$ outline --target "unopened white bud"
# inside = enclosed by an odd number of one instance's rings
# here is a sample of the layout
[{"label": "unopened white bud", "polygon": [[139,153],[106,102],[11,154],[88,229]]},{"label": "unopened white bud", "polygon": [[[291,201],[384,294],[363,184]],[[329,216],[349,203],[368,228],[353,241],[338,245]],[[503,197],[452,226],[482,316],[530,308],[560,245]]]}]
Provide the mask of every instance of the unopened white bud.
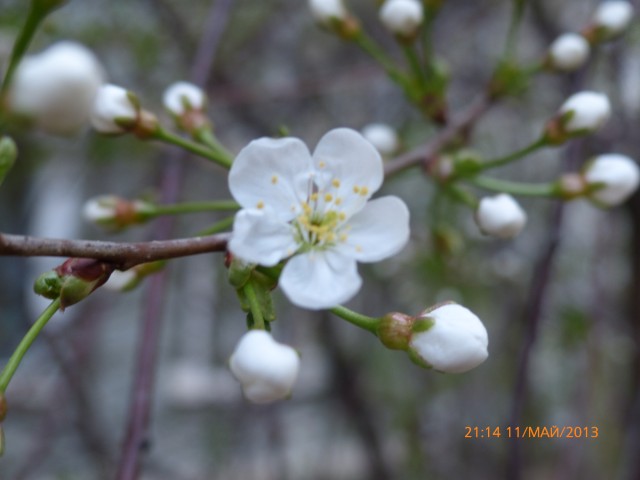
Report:
[{"label": "unopened white bud", "polygon": [[63,41],[55,44],[38,54],[25,57],[16,70],[10,89],[10,105],[14,111],[34,118],[38,126],[51,133],[64,134],[73,133],[86,124],[96,92],[104,80],[104,70],[92,52],[81,44],[68,41]]},{"label": "unopened white bud", "polygon": [[266,403],[287,398],[290,394],[298,374],[299,368],[299,357],[297,353],[292,347],[276,342],[268,332],[260,330],[252,330],[243,335],[229,361],[229,365],[232,373],[241,384],[246,398],[255,403]]},{"label": "unopened white bud", "polygon": [[134,268],[124,271],[114,270],[107,281],[103,286],[104,289],[121,292],[128,291],[138,284],[138,277]]},{"label": "unopened white bud", "polygon": [[400,37],[410,39],[416,35],[418,29],[422,23],[424,15],[422,3],[418,0],[387,0],[382,6],[379,12],[379,18],[387,30]]},{"label": "unopened white bud", "polygon": [[549,49],[549,59],[552,67],[558,70],[567,72],[575,70],[579,68],[585,63],[589,56],[590,52],[590,47],[588,41],[581,35],[574,33],[565,33],[556,39],[551,45]]},{"label": "unopened white bud", "polygon": [[526,213],[511,195],[502,193],[491,197],[485,197],[481,199],[475,216],[476,221],[481,231],[485,234],[504,239],[512,238],[518,235],[525,226],[527,219]]},{"label": "unopened white bud", "polygon": [[603,28],[610,37],[621,33],[627,28],[633,17],[633,7],[628,1],[620,0],[611,0],[600,3],[593,17],[593,24],[597,27]]},{"label": "unopened white bud", "polygon": [[180,116],[191,110],[203,110],[206,103],[206,96],[203,90],[198,86],[188,82],[181,81],[173,84],[166,89],[163,96],[163,103],[166,109],[172,114],[176,116]]},{"label": "unopened white bud", "polygon": [[386,124],[378,123],[374,123],[365,126],[360,133],[383,155],[391,155],[398,149],[399,143],[398,135],[394,129]]},{"label": "unopened white bud", "polygon": [[425,312],[417,317],[413,333],[409,342],[409,353],[414,361],[418,363],[444,373],[463,373],[476,367],[485,361],[488,356],[488,335],[486,329],[480,319],[473,312],[462,306],[454,303],[450,303]]},{"label": "unopened white bud", "polygon": [[153,205],[140,200],[136,200],[130,201],[114,195],[103,195],[89,199],[85,204],[83,208],[83,216],[85,220],[111,229],[119,229],[134,224],[143,222],[148,219],[153,210]]},{"label": "unopened white bud", "polygon": [[343,0],[309,0],[309,6],[312,14],[318,23],[323,25],[327,25],[334,21],[345,21],[348,17],[348,12],[344,5]]},{"label": "unopened white bud", "polygon": [[628,157],[620,154],[604,154],[598,156],[587,165],[583,174],[586,181],[593,190],[587,195],[596,203],[605,207],[612,207],[620,204],[629,198],[637,189],[640,183],[640,169],[635,161]]},{"label": "unopened white bud", "polygon": [[606,123],[611,114],[611,107],[608,98],[605,94],[589,91],[582,91],[571,96],[564,102],[559,111],[560,115],[563,117],[562,126],[567,133],[589,133],[596,130]]},{"label": "unopened white bud", "polygon": [[128,129],[122,125],[129,123],[133,126],[136,122],[140,111],[139,107],[132,98],[132,94],[123,88],[112,84],[106,84],[99,89],[96,96],[91,114],[91,122],[96,131],[101,133],[114,134],[126,132]]}]

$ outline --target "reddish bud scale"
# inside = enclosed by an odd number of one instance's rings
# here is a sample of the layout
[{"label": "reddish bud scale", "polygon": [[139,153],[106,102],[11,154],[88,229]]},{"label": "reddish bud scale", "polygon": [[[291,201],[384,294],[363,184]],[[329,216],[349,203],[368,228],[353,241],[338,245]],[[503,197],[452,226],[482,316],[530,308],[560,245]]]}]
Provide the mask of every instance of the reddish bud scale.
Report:
[{"label": "reddish bud scale", "polygon": [[2,422],[6,416],[7,410],[8,410],[6,398],[4,394],[5,393],[0,392],[0,422]]}]

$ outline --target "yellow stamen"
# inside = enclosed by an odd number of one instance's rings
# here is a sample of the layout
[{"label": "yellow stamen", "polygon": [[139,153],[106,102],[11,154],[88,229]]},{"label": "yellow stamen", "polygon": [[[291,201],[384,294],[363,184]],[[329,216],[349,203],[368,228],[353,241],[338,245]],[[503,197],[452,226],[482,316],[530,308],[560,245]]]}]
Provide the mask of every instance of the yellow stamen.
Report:
[{"label": "yellow stamen", "polygon": [[357,194],[360,192],[360,188],[358,186],[354,186],[353,188],[353,192]]},{"label": "yellow stamen", "polygon": [[336,205],[341,205],[342,201],[342,200],[339,196],[337,199],[336,197],[335,204]]},{"label": "yellow stamen", "polygon": [[264,203],[263,201],[259,201],[256,206],[259,209],[263,209],[264,207]]},{"label": "yellow stamen", "polygon": [[362,196],[366,196],[368,193],[368,188],[366,186],[362,186],[360,190],[360,195]]},{"label": "yellow stamen", "polygon": [[332,180],[332,184],[335,188],[339,188],[340,186],[340,180],[338,179],[334,179]]},{"label": "yellow stamen", "polygon": [[275,174],[271,179],[271,183],[275,185],[278,181],[278,178]]},{"label": "yellow stamen", "polygon": [[333,196],[331,194],[327,193],[328,194],[325,194],[324,198],[325,202],[331,202],[333,200]]},{"label": "yellow stamen", "polygon": [[321,168],[325,168],[326,167],[326,163],[324,161],[320,161],[318,165],[320,169]]}]

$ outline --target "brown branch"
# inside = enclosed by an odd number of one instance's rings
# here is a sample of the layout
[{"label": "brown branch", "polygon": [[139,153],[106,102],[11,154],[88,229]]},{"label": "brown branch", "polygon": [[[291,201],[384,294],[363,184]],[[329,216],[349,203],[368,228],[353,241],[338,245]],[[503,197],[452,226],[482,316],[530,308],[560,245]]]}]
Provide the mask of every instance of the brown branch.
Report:
[{"label": "brown branch", "polygon": [[86,240],[53,239],[0,233],[0,256],[44,256],[89,258],[99,260],[113,264],[119,269],[125,270],[142,263],[213,252],[222,251],[226,249],[228,234],[222,234],[173,240],[127,243]]},{"label": "brown branch", "polygon": [[456,118],[431,141],[427,144],[405,153],[388,162],[385,166],[384,171],[387,177],[414,166],[422,164],[426,167],[440,151],[459,136],[466,134],[476,121],[484,114],[491,104],[491,99],[485,95],[481,95],[473,101],[469,107]]}]

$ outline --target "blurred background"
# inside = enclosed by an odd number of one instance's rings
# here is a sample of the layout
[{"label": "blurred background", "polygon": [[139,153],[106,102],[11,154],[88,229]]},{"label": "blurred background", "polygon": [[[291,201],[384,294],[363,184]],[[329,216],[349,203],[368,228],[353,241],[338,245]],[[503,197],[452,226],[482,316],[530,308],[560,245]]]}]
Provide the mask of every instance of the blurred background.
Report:
[{"label": "blurred background", "polygon": [[[416,367],[404,353],[386,350],[376,338],[328,314],[296,310],[278,292],[275,337],[301,351],[302,370],[291,399],[269,407],[248,404],[225,364],[246,325],[219,253],[177,260],[169,263],[164,291],[144,285],[127,294],[99,290],[86,301],[55,316],[26,357],[7,392],[10,409],[4,424],[7,451],[0,462],[1,479],[114,479],[125,439],[137,356],[151,323],[159,339],[150,425],[140,479],[190,480],[503,478],[548,479],[640,478],[640,197],[607,212],[581,200],[565,204],[552,200],[522,199],[530,223],[515,241],[491,240],[478,233],[470,209],[441,196],[430,179],[416,168],[390,178],[382,191],[402,196],[412,210],[412,242],[400,255],[379,264],[359,266],[365,285],[350,307],[376,317],[392,310],[415,314],[436,302],[451,299],[472,309],[490,331],[489,359],[477,369],[463,375],[443,375]],[[161,106],[162,91],[174,81],[187,79],[214,59],[206,73],[210,112],[218,137],[235,153],[253,139],[285,130],[312,146],[327,131],[340,125],[357,129],[376,121],[396,127],[406,149],[426,143],[439,131],[417,113],[374,61],[354,46],[319,28],[301,0],[111,0],[73,0],[48,19],[29,50],[34,53],[61,39],[77,40],[94,50],[112,81],[137,93],[145,106],[171,125]],[[127,136],[105,139],[88,130],[70,137],[56,137],[14,124],[8,132],[18,141],[20,159],[0,190],[0,231],[44,236],[129,241],[154,239],[167,224],[151,224],[110,235],[81,220],[83,202],[99,194],[160,198],[164,189],[175,189],[178,201],[229,199],[224,172],[201,159],[182,156],[168,147]],[[469,146],[491,159],[531,143],[568,94],[584,89],[607,92],[613,105],[613,119],[594,136],[540,152],[496,173],[503,178],[535,182],[549,181],[600,153],[618,152],[640,159],[640,29],[636,21],[625,37],[600,48],[587,67],[574,75],[536,75],[524,92],[495,104],[477,123]],[[435,50],[452,75],[447,100],[453,117],[484,90],[501,55],[514,2],[506,0],[446,0],[433,28]],[[31,292],[34,279],[61,259],[0,258],[0,355],[4,363],[45,304]],[[559,33],[579,30],[589,21],[597,0],[530,0],[517,41],[517,58],[524,64],[535,62]],[[464,438],[468,427],[505,427],[509,425],[598,427],[599,438]],[[5,62],[26,11],[23,0],[0,0],[0,61]],[[401,50],[379,24],[374,0],[355,0],[348,3],[371,35],[402,63]],[[179,217],[169,230],[174,237],[190,236],[221,218],[213,214],[197,214]]]}]

